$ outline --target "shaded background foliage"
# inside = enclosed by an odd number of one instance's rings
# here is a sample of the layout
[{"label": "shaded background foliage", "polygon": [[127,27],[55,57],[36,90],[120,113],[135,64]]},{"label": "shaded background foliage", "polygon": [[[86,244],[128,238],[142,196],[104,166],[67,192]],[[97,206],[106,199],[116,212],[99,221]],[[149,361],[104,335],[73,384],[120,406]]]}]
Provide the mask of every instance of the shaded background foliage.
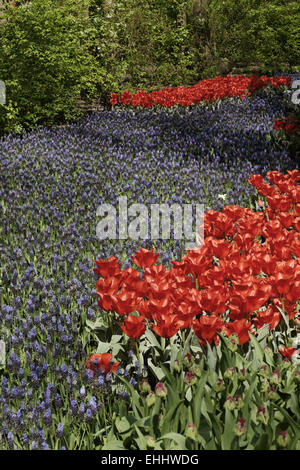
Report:
[{"label": "shaded background foliage", "polygon": [[105,107],[109,107],[109,96],[111,92],[134,91],[141,88],[148,91],[168,86],[189,86],[204,78],[231,73],[273,73],[277,70],[293,71],[300,65],[299,2],[290,0],[280,1],[246,0],[236,1],[204,0],[152,0],[145,2],[138,0],[39,0],[14,2],[2,0],[0,27],[0,78],[5,81],[7,88],[7,104],[0,106],[0,132],[20,131],[24,128],[31,128],[36,124],[62,123],[78,117],[79,111],[75,101],[79,98],[90,100],[97,98]]}]

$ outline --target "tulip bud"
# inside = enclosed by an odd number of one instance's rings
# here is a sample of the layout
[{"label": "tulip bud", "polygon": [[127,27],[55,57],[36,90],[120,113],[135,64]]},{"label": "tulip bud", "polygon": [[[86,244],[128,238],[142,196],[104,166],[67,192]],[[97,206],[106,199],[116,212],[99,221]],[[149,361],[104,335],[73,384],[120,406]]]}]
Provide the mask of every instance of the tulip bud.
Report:
[{"label": "tulip bud", "polygon": [[267,390],[267,397],[271,400],[276,400],[280,397],[279,396],[276,390],[276,387],[269,386]]},{"label": "tulip bud", "polygon": [[235,371],[233,367],[231,367],[227,369],[224,373],[224,378],[228,379],[232,379],[235,373]]},{"label": "tulip bud", "polygon": [[145,394],[150,392],[151,391],[151,387],[149,383],[146,379],[142,379],[140,385],[140,389],[142,393],[146,393]]},{"label": "tulip bud", "polygon": [[236,405],[234,398],[232,396],[228,396],[226,399],[224,406],[226,408],[231,411],[235,409]]},{"label": "tulip bud", "polygon": [[237,409],[241,409],[243,407],[244,403],[242,399],[242,396],[241,395],[237,395],[234,397],[235,403],[236,410]]},{"label": "tulip bud", "polygon": [[194,362],[194,357],[189,353],[185,354],[185,355],[183,359],[183,365],[187,368],[189,368],[193,366]]},{"label": "tulip bud", "polygon": [[284,369],[288,369],[290,367],[291,363],[290,359],[285,357],[284,359],[283,357],[283,360],[281,364],[281,368],[282,370]]},{"label": "tulip bud", "polygon": [[269,382],[267,378],[263,378],[261,382],[261,391],[266,393],[268,390],[269,386]]},{"label": "tulip bud", "polygon": [[162,382],[158,382],[155,387],[155,393],[157,397],[163,398],[167,396],[167,391],[165,386]]},{"label": "tulip bud", "polygon": [[154,449],[155,447],[155,441],[153,437],[149,435],[147,438],[147,447],[151,449]]},{"label": "tulip bud", "polygon": [[228,341],[228,348],[233,352],[237,351],[239,343],[239,338],[237,334],[235,333],[233,333],[229,336]]},{"label": "tulip bud", "polygon": [[194,367],[194,371],[197,377],[201,377],[203,371],[203,367],[199,364],[196,364]]},{"label": "tulip bud", "polygon": [[258,421],[262,422],[263,424],[267,425],[269,418],[268,414],[265,408],[259,405],[257,411],[256,416]]},{"label": "tulip bud", "polygon": [[181,366],[179,360],[176,359],[173,364],[173,368],[176,372],[180,372],[181,370]]},{"label": "tulip bud", "polygon": [[187,371],[184,378],[185,383],[191,386],[195,384],[197,381],[197,377],[195,373],[191,371]]},{"label": "tulip bud", "polygon": [[290,440],[287,431],[281,430],[277,439],[277,443],[282,447],[287,447],[288,444]]},{"label": "tulip bud", "polygon": [[245,419],[241,417],[241,418],[238,419],[235,425],[234,430],[235,434],[240,437],[241,436],[246,433],[246,428]]},{"label": "tulip bud", "polygon": [[246,371],[243,367],[242,370],[241,368],[238,375],[238,379],[242,381],[246,380]]},{"label": "tulip bud", "polygon": [[225,386],[224,384],[224,380],[222,378],[218,378],[216,384],[214,385],[214,389],[216,392],[220,392],[220,391],[224,390]]},{"label": "tulip bud", "polygon": [[259,373],[260,376],[266,377],[267,375],[267,367],[264,363],[260,368]]},{"label": "tulip bud", "polygon": [[280,371],[278,370],[274,370],[273,373],[270,378],[270,383],[276,384],[277,385],[279,384],[281,380],[280,375]]},{"label": "tulip bud", "polygon": [[192,423],[188,423],[185,433],[185,435],[186,437],[191,439],[195,441],[197,440],[197,430],[196,426]]},{"label": "tulip bud", "polygon": [[264,349],[264,351],[268,354],[272,356],[274,356],[274,354],[272,350],[269,346],[266,346]]},{"label": "tulip bud", "polygon": [[154,404],[156,400],[156,396],[154,392],[153,391],[149,391],[151,392],[147,395],[146,399],[146,403],[148,407],[150,407]]}]

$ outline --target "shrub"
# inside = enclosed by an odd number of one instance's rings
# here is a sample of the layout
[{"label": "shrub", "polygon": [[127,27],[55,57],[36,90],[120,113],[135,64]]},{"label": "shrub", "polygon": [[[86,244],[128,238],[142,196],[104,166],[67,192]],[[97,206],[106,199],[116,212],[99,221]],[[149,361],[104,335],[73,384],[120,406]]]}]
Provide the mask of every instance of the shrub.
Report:
[{"label": "shrub", "polygon": [[209,25],[211,40],[214,45],[214,52],[216,57],[226,57],[233,66],[243,66],[255,63],[259,63],[265,72],[278,68],[286,71],[287,61],[289,66],[297,66],[300,60],[299,53],[300,48],[299,21],[300,10],[299,3],[291,0],[271,0],[267,1],[257,0],[244,0],[237,2],[231,0],[224,2],[212,0],[208,3]]},{"label": "shrub", "polygon": [[[125,87],[133,91],[137,88],[157,89],[163,86],[189,84],[197,80],[199,73],[199,66],[196,48],[191,44],[192,26],[192,18],[190,14],[191,0],[179,0],[171,7],[170,2],[159,2],[154,0],[146,3],[139,0],[115,0],[109,7],[104,5],[103,1],[94,0],[90,13],[91,22],[97,30],[98,38],[94,45],[94,52],[98,60],[99,66],[106,73],[106,89],[108,97],[112,91],[121,92]],[[187,10],[187,19],[181,20]]]},{"label": "shrub", "polygon": [[84,13],[89,1],[66,0],[62,3],[55,0],[36,0],[29,4],[18,7],[8,6],[4,9],[5,20],[0,26],[1,41],[0,60],[0,74],[1,80],[5,81],[7,93],[7,105],[1,105],[0,126],[0,131],[5,132],[22,128],[30,128],[37,124],[43,124],[61,122],[77,117],[79,113],[76,109],[75,102],[76,98],[83,94],[88,97],[95,95],[96,91],[96,86],[99,80],[96,61],[88,50],[89,42],[92,38],[92,31],[89,27],[88,19]]}]

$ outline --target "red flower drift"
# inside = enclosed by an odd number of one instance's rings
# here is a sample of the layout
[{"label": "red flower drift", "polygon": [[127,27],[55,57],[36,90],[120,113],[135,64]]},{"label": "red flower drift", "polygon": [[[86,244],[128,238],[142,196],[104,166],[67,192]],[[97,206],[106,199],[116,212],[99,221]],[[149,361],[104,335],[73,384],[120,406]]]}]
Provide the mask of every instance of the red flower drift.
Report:
[{"label": "red flower drift", "polygon": [[[141,249],[132,258],[135,264],[145,270],[142,277],[137,269],[121,270],[117,258],[112,257],[107,262],[98,260],[96,270],[101,277],[97,282],[98,303],[100,307],[125,317],[122,328],[125,334],[138,339],[149,326],[158,336],[170,338],[180,330],[193,328],[202,346],[218,342],[218,332],[223,331],[226,335],[237,334],[240,346],[250,340],[249,332],[254,334],[267,323],[271,331],[281,324],[280,309],[284,308],[289,320],[295,324],[299,324],[300,278],[300,171],[294,170],[283,175],[278,171],[268,172],[267,177],[271,183],[266,182],[261,175],[251,175],[248,182],[257,188],[258,193],[266,198],[267,203],[262,212],[257,213],[250,209],[236,206],[225,206],[221,212],[209,210],[204,215],[204,239],[202,245],[184,255],[180,261],[173,261],[171,269],[167,270],[161,265],[155,265],[160,255],[151,250]],[[133,311],[138,312],[139,316],[129,315]]]},{"label": "red flower drift", "polygon": [[263,76],[259,77],[255,75],[249,77],[241,76],[236,76],[218,77],[202,80],[198,83],[190,87],[186,87],[180,86],[173,88],[168,87],[160,90],[147,93],[143,90],[139,90],[133,94],[127,91],[123,91],[120,96],[116,93],[112,93],[110,102],[112,105],[121,104],[149,108],[158,105],[165,107],[169,107],[177,105],[186,106],[190,106],[194,104],[198,104],[203,101],[209,101],[213,102],[219,99],[236,96],[244,99],[252,93],[267,86],[277,87],[291,84],[291,77],[279,77],[275,78]]}]

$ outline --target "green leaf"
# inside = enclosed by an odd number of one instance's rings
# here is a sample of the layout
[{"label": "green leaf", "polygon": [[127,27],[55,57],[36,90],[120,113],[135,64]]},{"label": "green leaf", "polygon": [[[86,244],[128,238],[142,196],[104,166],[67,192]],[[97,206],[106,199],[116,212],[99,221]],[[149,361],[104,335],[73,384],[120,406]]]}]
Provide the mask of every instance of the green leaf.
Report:
[{"label": "green leaf", "polygon": [[264,357],[264,352],[255,336],[253,335],[249,332],[250,341],[254,347],[255,353],[259,363],[263,363]]},{"label": "green leaf", "polygon": [[97,318],[96,321],[93,321],[86,319],[86,326],[92,330],[100,329],[105,328],[105,326],[104,322],[102,318]]},{"label": "green leaf", "polygon": [[268,441],[269,443],[269,438],[267,433],[263,433],[259,438],[256,444],[255,445],[255,450],[265,450],[269,448]]},{"label": "green leaf", "polygon": [[115,424],[117,429],[120,433],[125,433],[131,429],[131,424],[125,416],[123,416],[120,420],[118,417]]},{"label": "green leaf", "polygon": [[276,306],[280,312],[281,316],[282,316],[285,323],[287,327],[288,334],[290,335],[290,331],[289,318],[287,314],[285,314],[285,312],[278,306]]},{"label": "green leaf", "polygon": [[99,354],[107,353],[111,348],[112,347],[111,343],[101,342],[99,342],[98,344],[97,351],[95,351]]},{"label": "green leaf", "polygon": [[103,445],[101,450],[125,450],[123,443],[123,442],[115,438],[110,440],[107,439],[107,442]]},{"label": "green leaf", "polygon": [[154,366],[151,359],[149,357],[148,361],[148,365],[155,375],[160,382],[165,376],[164,372],[158,367]]},{"label": "green leaf", "polygon": [[156,337],[154,333],[148,328],[145,333],[146,338],[147,338],[152,346],[157,348],[157,349],[161,350],[161,346]]},{"label": "green leaf", "polygon": [[77,437],[72,433],[70,436],[70,441],[69,448],[70,450],[74,450],[75,448],[76,443],[77,445]]},{"label": "green leaf", "polygon": [[247,428],[248,428],[250,422],[251,421],[247,419],[250,411],[249,406],[250,401],[251,401],[256,390],[258,380],[256,375],[254,373],[249,380],[253,380],[249,387],[244,393],[243,398],[244,404],[242,408],[242,414],[248,423]]},{"label": "green leaf", "polygon": [[215,353],[210,346],[208,342],[206,342],[207,344],[207,363],[210,368],[215,370],[217,362],[217,358]]},{"label": "green leaf", "polygon": [[204,388],[205,385],[207,380],[207,372],[205,372],[205,373],[200,379],[198,383],[193,402],[193,412],[195,423],[196,423],[200,422],[201,410],[201,405]]},{"label": "green leaf", "polygon": [[212,439],[206,444],[205,449],[206,450],[217,450],[217,448],[214,438],[210,438]]},{"label": "green leaf", "polygon": [[166,431],[171,428],[172,428],[172,424],[174,420],[175,418],[176,420],[176,411],[177,409],[177,412],[180,411],[180,406],[184,399],[179,400],[181,401],[175,403],[168,411],[164,416],[163,418],[162,433],[168,432]]},{"label": "green leaf", "polygon": [[173,432],[172,432],[165,434],[165,435],[158,439],[158,441],[165,439],[170,439],[176,442],[179,447],[178,446],[178,450],[186,450],[186,437],[180,434]]},{"label": "green leaf", "polygon": [[132,402],[132,405],[136,414],[138,418],[143,417],[144,411],[144,406],[143,404],[140,396],[130,383],[120,376],[118,376],[119,380],[121,380],[126,386],[129,390],[129,394],[131,398]]},{"label": "green leaf", "polygon": [[140,450],[146,450],[147,448],[147,440],[136,425],[134,425],[134,427],[138,435],[138,438],[135,439],[136,443],[137,443],[139,451]]},{"label": "green leaf", "polygon": [[0,340],[0,369],[1,369],[5,368],[6,362],[6,346],[4,341],[2,340]]},{"label": "green leaf", "polygon": [[283,415],[288,422],[292,428],[296,436],[300,437],[300,429],[299,425],[295,422],[288,412],[281,406],[276,404],[274,404],[274,407],[278,409]]},{"label": "green leaf", "polygon": [[233,415],[230,410],[226,409],[225,412],[225,420],[224,429],[223,433],[221,437],[221,442],[222,450],[229,450],[231,449],[231,445],[235,437],[234,430],[233,432],[235,421]]}]

